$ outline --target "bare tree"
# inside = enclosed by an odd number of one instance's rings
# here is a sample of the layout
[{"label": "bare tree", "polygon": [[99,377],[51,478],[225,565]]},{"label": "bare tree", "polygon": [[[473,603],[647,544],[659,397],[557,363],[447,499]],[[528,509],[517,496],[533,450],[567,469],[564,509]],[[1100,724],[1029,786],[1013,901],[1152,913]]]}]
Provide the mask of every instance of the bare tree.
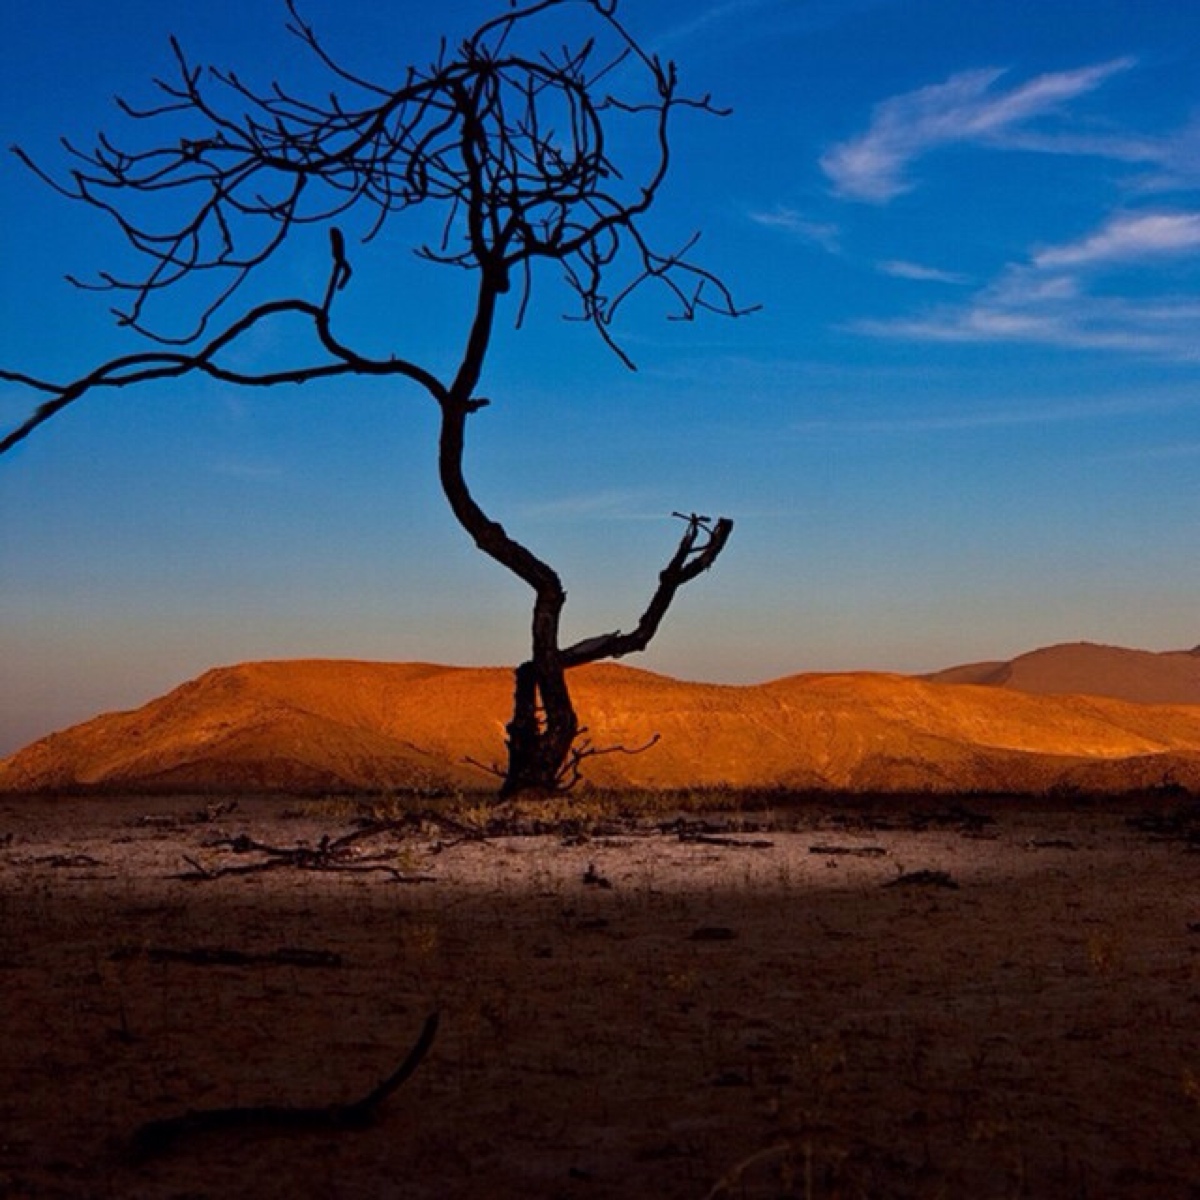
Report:
[{"label": "bare tree", "polygon": [[[193,65],[173,39],[174,71],[147,108],[117,101],[139,135],[128,149],[102,133],[88,151],[66,144],[73,166],[61,179],[43,171],[19,148],[20,158],[63,196],[109,214],[144,268],[129,278],[107,273],[77,286],[115,293],[117,322],[145,337],[149,348],[112,359],[64,384],[5,369],[0,378],[40,393],[41,406],[0,442],[2,454],[67,406],[93,393],[198,373],[244,387],[267,387],[349,376],[396,376],[424,390],[440,408],[439,475],[450,508],[476,545],[534,591],[531,657],[517,669],[502,795],[558,789],[573,780],[588,752],[564,675],[572,667],[643,650],[654,636],[678,589],[714,564],[730,537],[732,521],[687,513],[681,538],[635,628],[559,646],[565,591],[557,573],[480,508],[463,474],[467,420],[490,402],[477,392],[502,305],[520,326],[542,261],[557,265],[573,298],[570,316],[588,323],[628,366],[611,326],[630,296],[651,285],[664,291],[673,318],[691,320],[701,309],[733,317],[742,313],[724,283],[692,259],[695,237],[664,251],[649,241],[643,221],[669,171],[671,123],[679,109],[719,114],[710,99],[681,92],[675,65],[645,51],[618,18],[616,0],[528,0],[516,2],[425,68],[409,67],[398,84],[372,82],[338,62],[288,0],[289,29],[319,60],[337,90],[312,100],[274,84],[256,89],[231,72]],[[423,206],[438,210],[440,237],[415,248],[422,258],[473,274],[473,299],[457,369],[446,379],[405,356],[373,357],[353,347],[334,321],[335,302],[353,276],[341,219],[368,245],[394,218]],[[323,292],[316,300],[288,296],[231,312],[245,282],[270,264],[284,244],[315,224],[328,230],[330,264]],[[307,323],[311,357],[296,365],[253,371],[234,365],[230,351],[258,327],[285,317]],[[593,33],[584,43],[547,52],[537,46],[546,23],[568,5],[583,10]],[[184,283],[194,300],[192,327],[169,335],[157,324],[157,301]],[[628,179],[611,156],[611,146],[638,134],[640,175]]]}]

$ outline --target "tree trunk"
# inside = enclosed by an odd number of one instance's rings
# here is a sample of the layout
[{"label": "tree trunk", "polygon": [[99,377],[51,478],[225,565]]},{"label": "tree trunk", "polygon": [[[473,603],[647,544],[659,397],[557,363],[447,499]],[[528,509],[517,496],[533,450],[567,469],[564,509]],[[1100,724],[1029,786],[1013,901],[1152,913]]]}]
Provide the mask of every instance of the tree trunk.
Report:
[{"label": "tree trunk", "polygon": [[489,402],[474,395],[490,334],[497,296],[507,289],[507,273],[483,271],[476,315],[463,361],[451,387],[436,394],[442,412],[438,461],[440,481],[453,513],[479,549],[524,581],[534,592],[531,658],[516,669],[513,714],[507,728],[508,763],[500,793],[502,799],[525,793],[548,795],[567,790],[578,777],[578,763],[596,751],[575,745],[581,731],[565,679],[567,669],[644,650],[657,631],[679,588],[713,565],[732,532],[731,520],[675,513],[688,524],[674,554],[659,575],[658,585],[636,627],[629,632],[616,631],[559,648],[560,620],[567,594],[557,573],[484,513],[472,495],[463,472],[466,420]]},{"label": "tree trunk", "polygon": [[530,660],[516,668],[512,719],[507,726],[508,765],[500,793],[502,799],[521,794],[551,795],[561,790],[563,773],[579,730],[577,717],[573,708],[561,665],[555,664],[547,674],[540,671],[536,663]]}]

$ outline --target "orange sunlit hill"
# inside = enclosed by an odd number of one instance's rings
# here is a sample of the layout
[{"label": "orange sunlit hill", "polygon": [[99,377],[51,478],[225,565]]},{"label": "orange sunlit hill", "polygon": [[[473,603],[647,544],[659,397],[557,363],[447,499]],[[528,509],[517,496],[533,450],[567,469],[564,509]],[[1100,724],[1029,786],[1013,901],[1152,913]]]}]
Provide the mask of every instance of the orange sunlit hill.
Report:
[{"label": "orange sunlit hill", "polygon": [[[781,788],[863,792],[903,791],[1044,793],[1059,788],[1116,793],[1170,782],[1200,787],[1200,656],[1076,644],[1040,650],[1009,662],[974,664],[922,678],[877,673],[803,674],[743,688],[690,683],[619,665],[583,668],[572,675],[577,708],[594,747],[646,750],[596,756],[585,765],[588,782],[613,788]],[[495,782],[483,765],[502,760],[512,674],[505,669],[310,660],[246,664],[213,670],[135,711],[109,714],[45,738],[0,762],[0,791],[80,789],[319,792],[418,787],[490,788]]]}]

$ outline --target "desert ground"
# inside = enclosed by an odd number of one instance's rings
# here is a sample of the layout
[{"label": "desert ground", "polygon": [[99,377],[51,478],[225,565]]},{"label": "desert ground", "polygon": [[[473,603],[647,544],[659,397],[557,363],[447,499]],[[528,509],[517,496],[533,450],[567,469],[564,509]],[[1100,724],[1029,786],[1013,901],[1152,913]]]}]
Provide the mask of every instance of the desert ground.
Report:
[{"label": "desert ground", "polygon": [[[482,808],[431,821],[346,800],[13,797],[0,798],[0,1196],[37,1197],[757,1198],[780,1197],[1200,1197],[1200,807],[1183,796],[1125,800],[788,798],[741,812],[588,816],[576,822],[493,819]],[[429,1053],[359,1128],[261,1119],[263,1107],[331,1111],[364,1098],[406,1058],[432,1013],[440,1019]],[[221,1128],[185,1122],[173,1138],[146,1139],[147,1124],[230,1108],[239,1114]]]}]

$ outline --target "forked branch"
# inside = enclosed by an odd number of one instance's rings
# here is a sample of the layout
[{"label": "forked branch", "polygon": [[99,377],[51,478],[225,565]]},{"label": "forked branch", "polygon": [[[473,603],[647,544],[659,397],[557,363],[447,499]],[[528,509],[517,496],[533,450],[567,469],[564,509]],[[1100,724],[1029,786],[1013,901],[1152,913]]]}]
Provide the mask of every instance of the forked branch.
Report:
[{"label": "forked branch", "polygon": [[561,656],[562,666],[566,669],[610,658],[617,658],[645,649],[655,635],[679,588],[710,568],[723,550],[732,532],[734,522],[727,518],[713,519],[702,515],[673,513],[688,524],[673,556],[659,576],[658,586],[635,628],[627,633],[618,631],[583,640],[563,650]]}]

